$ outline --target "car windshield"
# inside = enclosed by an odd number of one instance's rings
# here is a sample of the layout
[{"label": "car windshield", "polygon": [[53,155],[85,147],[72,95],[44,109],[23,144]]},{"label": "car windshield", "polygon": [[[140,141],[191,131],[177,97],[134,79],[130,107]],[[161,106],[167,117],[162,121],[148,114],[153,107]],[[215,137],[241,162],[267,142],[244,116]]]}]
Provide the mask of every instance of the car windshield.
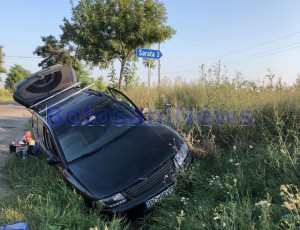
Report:
[{"label": "car windshield", "polygon": [[134,111],[130,111],[123,106],[117,102],[109,101],[109,102],[95,108],[87,114],[81,115],[77,122],[73,122],[77,119],[71,117],[72,122],[66,120],[56,131],[57,136],[66,159],[69,162],[77,159],[83,157],[91,152],[100,148],[125,133],[131,128],[143,122],[143,121]]}]

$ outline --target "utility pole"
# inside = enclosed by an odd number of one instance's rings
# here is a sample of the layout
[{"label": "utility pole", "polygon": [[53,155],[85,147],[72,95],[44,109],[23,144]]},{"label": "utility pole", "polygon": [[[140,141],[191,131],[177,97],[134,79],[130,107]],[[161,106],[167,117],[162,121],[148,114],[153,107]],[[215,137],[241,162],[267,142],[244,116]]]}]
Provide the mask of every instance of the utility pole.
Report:
[{"label": "utility pole", "polygon": [[150,73],[151,75],[150,68],[150,61],[148,58],[149,63],[148,61],[148,92],[150,92]]},{"label": "utility pole", "polygon": [[[161,69],[160,59],[158,59],[158,86],[160,86],[160,67]],[[160,52],[160,43],[158,43],[158,49]]]}]

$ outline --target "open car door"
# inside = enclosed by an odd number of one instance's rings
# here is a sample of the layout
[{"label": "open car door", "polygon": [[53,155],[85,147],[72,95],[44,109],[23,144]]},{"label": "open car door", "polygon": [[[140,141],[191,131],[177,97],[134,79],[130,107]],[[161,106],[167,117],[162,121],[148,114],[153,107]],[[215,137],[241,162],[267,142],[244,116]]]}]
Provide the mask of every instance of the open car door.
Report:
[{"label": "open car door", "polygon": [[145,120],[147,120],[146,119],[141,111],[127,96],[123,93],[116,89],[109,87],[107,88],[113,97],[119,101],[137,112],[139,116]]},{"label": "open car door", "polygon": [[59,92],[67,89],[77,85],[77,81],[75,72],[72,67],[60,65],[55,65],[50,67],[49,67],[35,73],[27,77],[16,85],[16,90],[13,95],[15,101],[28,108],[34,108],[38,103],[47,98]]}]

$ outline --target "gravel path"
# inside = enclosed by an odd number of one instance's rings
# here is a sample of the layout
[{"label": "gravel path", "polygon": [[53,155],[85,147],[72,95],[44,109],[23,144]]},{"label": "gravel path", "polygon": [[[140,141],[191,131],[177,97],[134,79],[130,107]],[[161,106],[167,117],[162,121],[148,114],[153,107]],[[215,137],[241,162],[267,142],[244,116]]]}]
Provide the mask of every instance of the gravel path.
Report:
[{"label": "gravel path", "polygon": [[7,159],[13,155],[9,153],[9,144],[19,138],[23,137],[25,128],[27,123],[31,116],[30,112],[24,107],[14,102],[2,102],[0,105],[0,198],[6,195],[10,192],[9,190],[3,181],[3,167]]}]

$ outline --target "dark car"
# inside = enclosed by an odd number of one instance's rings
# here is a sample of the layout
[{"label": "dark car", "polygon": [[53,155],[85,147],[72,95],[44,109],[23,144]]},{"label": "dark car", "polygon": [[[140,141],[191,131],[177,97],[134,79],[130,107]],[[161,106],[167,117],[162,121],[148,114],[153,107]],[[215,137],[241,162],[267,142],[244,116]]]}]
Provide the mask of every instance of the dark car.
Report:
[{"label": "dark car", "polygon": [[162,124],[149,124],[142,113],[126,96],[116,89],[109,88],[111,95],[89,89],[91,87],[80,88],[74,71],[71,67],[56,65],[33,74],[17,84],[17,89],[14,93],[14,100],[32,110],[32,125],[35,138],[39,145],[42,152],[46,157],[49,164],[58,166],[65,181],[79,191],[89,203],[100,204],[104,211],[112,213],[127,211],[135,207],[149,208],[162,197],[171,193],[174,189],[176,172],[182,168],[185,169],[191,159],[191,155],[181,136],[176,131]]}]

